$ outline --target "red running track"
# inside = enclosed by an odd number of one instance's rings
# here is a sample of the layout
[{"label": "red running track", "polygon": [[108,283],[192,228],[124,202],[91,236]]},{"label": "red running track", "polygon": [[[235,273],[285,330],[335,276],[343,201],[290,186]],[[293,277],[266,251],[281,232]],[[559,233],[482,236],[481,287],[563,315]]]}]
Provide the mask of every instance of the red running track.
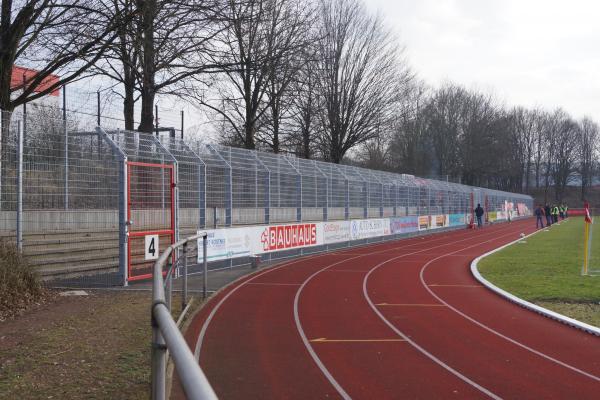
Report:
[{"label": "red running track", "polygon": [[[195,318],[186,334],[191,347],[199,354],[201,364],[219,397],[224,399],[401,398],[443,398],[598,399],[600,391],[600,339],[526,310],[503,299],[480,285],[470,274],[469,265],[474,258],[532,231],[532,219],[475,230],[455,231],[355,248],[297,259],[243,278],[214,296]],[[182,395],[177,384],[173,393]]]}]

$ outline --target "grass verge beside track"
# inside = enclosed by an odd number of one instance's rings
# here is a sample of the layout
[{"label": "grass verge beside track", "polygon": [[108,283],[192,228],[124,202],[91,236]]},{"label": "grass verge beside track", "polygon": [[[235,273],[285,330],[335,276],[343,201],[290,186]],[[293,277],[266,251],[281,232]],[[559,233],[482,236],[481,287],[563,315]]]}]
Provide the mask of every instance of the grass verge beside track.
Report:
[{"label": "grass verge beside track", "polygon": [[[15,318],[0,322],[0,399],[148,399],[150,395],[150,315],[151,293],[147,291],[98,291],[88,291],[89,296],[73,296],[61,297],[56,294],[47,302],[30,308]],[[175,296],[173,301],[174,317],[178,316],[180,308],[179,296]],[[198,307],[202,302],[195,298],[192,308]]]},{"label": "grass verge beside track", "polygon": [[[497,286],[521,298],[562,314],[596,326],[600,326],[600,276],[581,276],[581,270],[583,250],[583,218],[572,218],[526,239],[526,243],[517,243],[480,261],[479,270],[484,277]],[[600,259],[600,244],[594,248]],[[600,243],[600,236],[593,241]]]}]

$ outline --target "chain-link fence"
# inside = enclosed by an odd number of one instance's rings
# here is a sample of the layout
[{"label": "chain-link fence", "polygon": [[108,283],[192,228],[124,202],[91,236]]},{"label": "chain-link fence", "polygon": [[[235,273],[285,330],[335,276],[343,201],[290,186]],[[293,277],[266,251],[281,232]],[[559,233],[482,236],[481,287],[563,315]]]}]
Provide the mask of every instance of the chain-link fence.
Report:
[{"label": "chain-link fence", "polygon": [[[0,181],[0,236],[17,243],[46,280],[65,285],[110,285],[147,277],[152,265],[145,250],[147,237],[156,236],[158,252],[178,239],[191,235],[200,229],[271,224],[412,216],[469,215],[477,202],[485,206],[489,222],[498,219],[517,203],[532,209],[532,200],[529,196],[471,187],[459,184],[298,158],[291,156],[200,143],[167,135],[151,135],[119,129],[104,128],[69,118],[69,113],[48,114],[46,108],[31,107],[26,113],[2,114]],[[287,256],[283,253],[268,255],[269,259]]]}]

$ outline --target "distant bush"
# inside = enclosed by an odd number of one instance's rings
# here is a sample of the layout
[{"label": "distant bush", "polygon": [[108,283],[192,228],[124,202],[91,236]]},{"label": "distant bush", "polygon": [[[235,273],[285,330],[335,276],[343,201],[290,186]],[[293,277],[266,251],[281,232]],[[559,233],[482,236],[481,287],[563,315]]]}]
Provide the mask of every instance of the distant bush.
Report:
[{"label": "distant bush", "polygon": [[46,292],[39,276],[36,272],[28,263],[24,256],[18,252],[16,245],[4,242],[0,242],[0,318],[13,315],[24,309],[29,305],[43,298]]}]

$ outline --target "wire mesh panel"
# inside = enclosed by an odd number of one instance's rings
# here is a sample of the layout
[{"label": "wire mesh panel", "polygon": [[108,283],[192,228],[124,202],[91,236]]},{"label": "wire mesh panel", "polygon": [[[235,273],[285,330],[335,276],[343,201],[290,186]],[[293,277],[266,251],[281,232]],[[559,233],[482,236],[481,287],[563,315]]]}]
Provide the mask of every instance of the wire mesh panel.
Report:
[{"label": "wire mesh panel", "polygon": [[269,221],[269,203],[272,199],[269,195],[269,189],[273,178],[269,170],[256,156],[256,152],[245,149],[234,148],[221,146],[213,146],[222,158],[231,168],[231,196],[232,206],[236,214],[233,223],[248,224],[264,223]]},{"label": "wire mesh panel", "polygon": [[315,163],[316,169],[324,175],[327,182],[327,194],[326,201],[328,209],[328,219],[332,220],[347,219],[348,217],[348,190],[349,188],[348,179],[344,174],[337,164],[333,164],[317,161]]},{"label": "wire mesh panel", "polygon": [[228,217],[231,218],[231,210],[232,170],[230,166],[220,154],[211,145],[204,145],[197,141],[196,143],[190,144],[190,148],[201,158],[205,165],[205,170],[206,178],[205,185],[206,207],[206,226],[213,227],[228,225]]},{"label": "wire mesh panel", "polygon": [[[29,261],[45,280],[58,284],[103,285],[119,283],[118,268],[119,249],[118,244],[118,188],[116,184],[119,167],[117,155],[96,131],[79,130],[77,122],[60,119],[60,111],[49,114],[49,110],[30,105],[26,114],[12,115],[4,114],[2,120],[2,162],[0,172],[0,232],[2,236],[20,243]],[[22,151],[19,153],[19,136],[22,136]],[[18,180],[20,168],[22,172],[20,186]],[[21,209],[19,218],[16,210]],[[21,229],[16,233],[18,223]]]},{"label": "wire mesh panel", "polygon": [[270,214],[270,221],[275,222],[290,222],[300,219],[299,211],[302,203],[301,177],[298,171],[287,158],[275,154],[262,152],[256,152],[257,159],[269,170],[270,181],[269,188],[270,199],[269,202],[271,211]]},{"label": "wire mesh panel", "polygon": [[290,158],[290,162],[292,162],[301,175],[302,201],[302,220],[324,220],[328,219],[327,211],[328,183],[327,175],[318,168],[316,161],[299,158]]},{"label": "wire mesh panel", "polygon": [[39,110],[31,104],[26,115],[3,114],[0,173],[0,235],[22,245],[25,253],[46,279],[60,278],[64,284],[117,284],[149,276],[152,261],[147,258],[146,237],[157,235],[156,254],[174,241],[178,234],[187,236],[199,228],[300,221],[341,220],[353,218],[404,216],[455,215],[453,221],[460,221],[460,214],[471,214],[476,199],[496,218],[510,216],[515,209],[532,208],[532,197],[517,194],[478,188],[398,174],[250,150],[198,143],[122,130],[82,129],[90,123],[79,123],[56,109],[49,115],[50,106]]},{"label": "wire mesh panel", "polygon": [[163,146],[176,160],[176,200],[177,220],[179,232],[179,237],[191,236],[197,229],[206,227],[206,197],[205,193],[206,171],[206,166],[198,154],[195,153],[182,139],[170,137],[163,137],[159,139]]},{"label": "wire mesh panel", "polygon": [[349,218],[365,218],[368,207],[368,180],[364,177],[359,168],[345,165],[339,165],[339,168],[347,179],[348,188]]},{"label": "wire mesh panel", "polygon": [[363,176],[368,182],[367,186],[368,200],[367,204],[368,212],[368,217],[372,217],[377,218],[383,216],[384,178],[380,172],[361,168],[360,171]]},{"label": "wire mesh panel", "polygon": [[[167,164],[155,164],[136,162],[128,162],[128,220],[130,227],[128,249],[128,276],[130,281],[152,277],[152,267],[156,256],[172,244],[175,239],[174,174],[173,165]],[[148,242],[147,237],[155,237],[153,242]]]}]

